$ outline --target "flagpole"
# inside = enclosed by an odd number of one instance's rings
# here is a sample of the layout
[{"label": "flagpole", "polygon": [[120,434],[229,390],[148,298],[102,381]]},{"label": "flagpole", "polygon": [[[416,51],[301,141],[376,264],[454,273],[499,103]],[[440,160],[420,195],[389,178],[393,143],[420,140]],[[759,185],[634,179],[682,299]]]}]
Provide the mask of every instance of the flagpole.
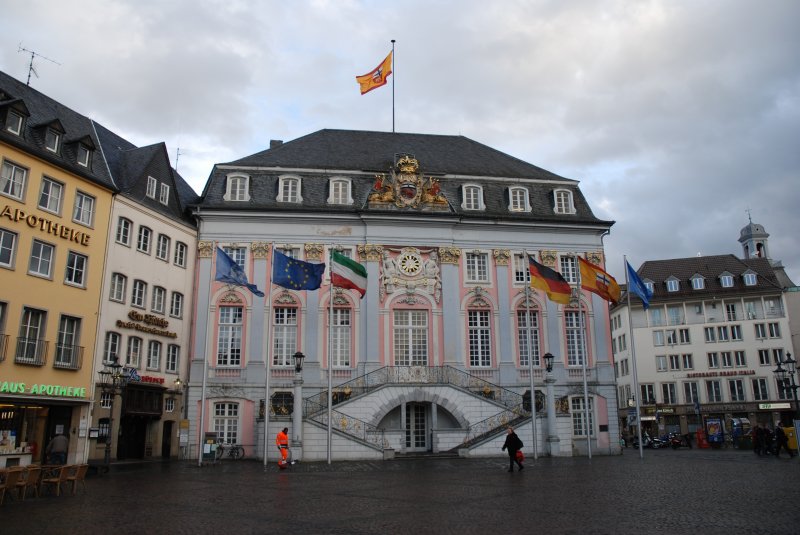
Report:
[{"label": "flagpole", "polygon": [[203,374],[201,392],[201,412],[199,426],[198,430],[199,434],[198,440],[199,444],[198,453],[198,467],[202,467],[204,438],[205,432],[206,404],[206,396],[208,369],[209,350],[211,338],[211,331],[208,327],[212,323],[211,312],[212,307],[211,304],[214,276],[216,267],[217,243],[213,241],[213,246],[214,252],[212,258],[212,264],[210,267],[208,290],[209,294],[209,304],[207,313],[206,336],[206,340],[203,363]]},{"label": "flagpole", "polygon": [[272,241],[270,255],[269,284],[267,288],[266,297],[268,301],[267,326],[266,335],[265,376],[264,434],[263,465],[266,470],[268,462],[269,415],[271,406],[270,397],[270,379],[271,371],[270,367],[273,343],[271,338],[272,326],[272,303],[271,292],[272,286],[275,251],[275,243]]},{"label": "flagpole", "polygon": [[587,368],[588,351],[586,343],[585,323],[584,319],[582,298],[580,264],[577,254],[574,253],[577,282],[577,292],[579,308],[579,318],[581,342],[581,346],[583,351],[582,360],[583,385],[584,393],[584,407],[585,421],[587,432],[587,444],[588,458],[592,459],[591,434],[592,430],[590,426],[588,397]]},{"label": "flagpole", "polygon": [[395,79],[396,77],[394,65],[395,65],[395,40],[393,39],[391,40],[392,46],[392,133],[395,133]]},{"label": "flagpole", "polygon": [[[536,429],[536,416],[535,393],[533,358],[532,335],[531,331],[532,327],[532,320],[530,307],[531,293],[530,280],[525,289],[526,312],[527,316],[526,320],[527,326],[526,334],[527,342],[529,367],[531,402],[531,411],[533,452],[534,460],[538,460],[538,451]],[[525,255],[524,262],[529,265],[528,254],[526,249],[523,254]],[[526,269],[526,273],[530,275],[530,271]]]},{"label": "flagpole", "polygon": [[630,337],[631,357],[631,361],[634,383],[634,398],[636,406],[636,414],[637,430],[640,458],[643,458],[643,446],[640,413],[640,390],[638,380],[635,351],[635,340],[632,320],[631,297],[630,285],[628,275],[628,265],[626,256],[624,254],[626,287],[628,311],[628,318]]},{"label": "flagpole", "polygon": [[327,364],[328,372],[327,415],[327,461],[330,466],[332,459],[332,357],[332,337],[333,315],[333,287],[332,268],[333,264],[332,257],[333,248],[329,248],[329,266],[331,266],[329,273],[331,277],[329,292],[329,309],[328,332],[328,360]]}]

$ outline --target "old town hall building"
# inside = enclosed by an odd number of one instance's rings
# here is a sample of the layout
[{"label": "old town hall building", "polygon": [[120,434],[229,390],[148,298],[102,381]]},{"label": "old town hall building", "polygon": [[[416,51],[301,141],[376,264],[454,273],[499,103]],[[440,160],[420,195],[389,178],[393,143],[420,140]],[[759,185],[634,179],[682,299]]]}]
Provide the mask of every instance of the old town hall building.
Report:
[{"label": "old town hall building", "polygon": [[[322,130],[289,142],[272,141],[268,150],[214,168],[194,212],[199,227],[195,321],[188,404],[194,448],[205,447],[206,437],[244,446],[246,455],[276,460],[275,433],[289,426],[293,454],[306,460],[340,459],[380,459],[388,455],[423,454],[498,455],[507,424],[514,424],[529,450],[545,455],[619,454],[617,406],[607,303],[591,293],[574,291],[570,305],[553,304],[541,291],[529,289],[528,255],[561,273],[571,284],[577,281],[577,256],[604,265],[603,239],[613,223],[596,218],[575,182],[461,136]],[[331,248],[362,264],[367,272],[367,294],[331,287],[327,268],[318,290],[295,290],[272,283],[274,252],[310,263],[328,263]],[[221,249],[261,292],[217,281]],[[531,384],[535,390],[535,429],[531,429]],[[555,356],[550,373],[545,368],[545,354]],[[305,358],[298,372],[294,356],[300,352]]]}]

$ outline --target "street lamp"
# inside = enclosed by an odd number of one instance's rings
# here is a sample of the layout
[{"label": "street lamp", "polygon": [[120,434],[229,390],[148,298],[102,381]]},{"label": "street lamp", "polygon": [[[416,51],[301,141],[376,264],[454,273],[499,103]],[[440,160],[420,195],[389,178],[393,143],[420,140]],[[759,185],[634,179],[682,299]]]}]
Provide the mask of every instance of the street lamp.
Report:
[{"label": "street lamp", "polygon": [[[781,391],[785,394],[787,391],[791,391],[792,398],[794,401],[794,406],[795,418],[798,419],[798,404],[797,389],[799,388],[795,381],[797,361],[791,357],[791,353],[787,352],[786,357],[783,361],[779,361],[777,367],[773,372],[777,377]],[[786,365],[786,369],[781,365]]]},{"label": "street lamp", "polygon": [[298,373],[302,372],[303,366],[303,360],[305,359],[305,355],[299,351],[292,356],[295,366],[295,371]]},{"label": "street lamp", "polygon": [[113,357],[110,363],[106,363],[103,370],[99,372],[100,378],[100,386],[103,393],[111,396],[110,397],[108,427],[104,456],[104,465],[108,473],[110,466],[113,430],[114,401],[117,394],[122,392],[129,378],[122,365],[118,364],[118,357]]},{"label": "street lamp", "polygon": [[546,370],[548,373],[552,372],[553,367],[554,355],[548,352],[543,357],[545,362]]}]

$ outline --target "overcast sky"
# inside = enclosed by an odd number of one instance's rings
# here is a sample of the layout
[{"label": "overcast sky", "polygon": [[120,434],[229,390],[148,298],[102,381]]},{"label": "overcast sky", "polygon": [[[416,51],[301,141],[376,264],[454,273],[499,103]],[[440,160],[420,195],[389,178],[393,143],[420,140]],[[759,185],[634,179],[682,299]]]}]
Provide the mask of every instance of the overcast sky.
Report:
[{"label": "overcast sky", "polygon": [[201,193],[214,163],[234,160],[267,148],[271,139],[288,141],[323,128],[392,131],[392,84],[360,96],[355,78],[382,62],[395,38],[395,124],[398,132],[462,135],[579,182],[597,217],[617,221],[605,241],[609,271],[623,281],[623,254],[637,267],[645,260],[732,253],[740,257],[739,232],[748,222],[747,210],[770,234],[771,258],[782,260],[794,282],[800,284],[800,125],[800,2],[794,0],[578,1],[444,1],[90,0],[1,0],[0,69],[25,82],[30,54],[19,51],[20,45],[58,63],[36,57],[32,86],[141,146],[164,141],[179,172]]}]

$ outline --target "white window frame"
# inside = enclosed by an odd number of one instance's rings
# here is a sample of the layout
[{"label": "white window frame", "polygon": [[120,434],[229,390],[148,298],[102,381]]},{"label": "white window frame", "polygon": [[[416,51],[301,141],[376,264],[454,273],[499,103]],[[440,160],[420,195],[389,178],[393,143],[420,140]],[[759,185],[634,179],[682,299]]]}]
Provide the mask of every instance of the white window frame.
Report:
[{"label": "white window frame", "polygon": [[677,279],[673,278],[671,278],[667,280],[666,279],[665,283],[667,291],[671,293],[679,291],[680,287],[680,283]]},{"label": "white window frame", "polygon": [[164,205],[168,205],[169,202],[170,186],[164,183],[161,183],[159,193],[159,202]]},{"label": "white window frame", "polygon": [[[537,310],[531,309],[529,315],[527,309],[517,309],[517,344],[519,360],[519,367],[524,368],[530,366],[529,358],[533,357],[533,367],[540,367],[540,339],[539,316]],[[527,341],[530,336],[530,349]]]},{"label": "white window frame", "polygon": [[107,331],[104,340],[103,359],[103,363],[110,364],[118,359],[119,353],[119,348],[121,337],[119,333],[112,331]]},{"label": "white window frame", "polygon": [[489,282],[489,268],[488,253],[477,251],[473,251],[465,253],[466,282],[480,282],[485,283]]},{"label": "white window frame", "polygon": [[184,268],[186,267],[188,248],[187,244],[186,244],[177,240],[174,252],[173,261],[174,265]]},{"label": "white window frame", "polygon": [[7,160],[3,160],[2,165],[2,169],[0,172],[0,194],[19,200],[23,199],[27,182],[28,169]]},{"label": "white window frame", "polygon": [[148,347],[146,369],[154,371],[160,371],[161,363],[161,356],[162,344],[160,341],[152,340],[148,342]]},{"label": "white window frame", "polygon": [[769,400],[769,392],[768,383],[766,379],[762,377],[752,378],[751,384],[753,392],[753,397],[754,401],[765,401]]},{"label": "white window frame", "polygon": [[657,372],[665,372],[668,370],[667,361],[667,355],[655,355],[656,369]]},{"label": "white window frame", "polygon": [[554,201],[553,211],[557,214],[575,214],[576,210],[574,204],[573,191],[566,189],[557,189],[553,191]]},{"label": "white window frame", "polygon": [[126,352],[126,365],[136,369],[140,369],[143,344],[143,339],[135,336],[129,336],[128,338]]},{"label": "white window frame", "polygon": [[560,257],[559,262],[561,276],[570,284],[574,284],[577,282],[578,272],[578,264],[575,256],[565,255]]},{"label": "white window frame", "polygon": [[708,369],[717,369],[720,367],[719,360],[719,353],[715,352],[708,352],[707,357]]},{"label": "white window frame", "polygon": [[728,274],[725,274],[720,276],[720,283],[723,288],[729,288],[733,287],[733,276]]},{"label": "white window frame", "polygon": [[64,184],[49,177],[43,176],[39,193],[38,206],[41,210],[56,214],[61,213],[64,190]]},{"label": "white window frame", "polygon": [[700,276],[696,276],[691,279],[692,287],[695,290],[701,290],[705,288],[705,280],[704,278]]},{"label": "white window frame", "polygon": [[283,176],[279,178],[279,186],[278,195],[276,199],[278,202],[293,203],[300,203],[303,201],[302,192],[302,179],[298,176],[291,175],[293,176]]},{"label": "white window frame", "polygon": [[55,153],[59,153],[61,138],[61,134],[53,128],[48,127],[45,131],[45,141],[44,145],[46,150]]},{"label": "white window frame", "polygon": [[394,309],[393,314],[393,353],[395,366],[423,366],[428,365],[429,351],[429,330],[428,311],[415,309]]},{"label": "white window frame", "polygon": [[693,362],[693,356],[690,352],[686,354],[682,354],[682,366],[684,370],[690,370],[694,369]]},{"label": "white window frame", "polygon": [[54,360],[54,367],[69,369],[79,369],[81,322],[80,318],[61,314],[59,322]]},{"label": "white window frame", "polygon": [[509,201],[508,210],[511,212],[531,212],[531,206],[529,200],[529,192],[527,188],[519,186],[509,187],[508,193],[509,197]]},{"label": "white window frame", "polygon": [[6,229],[0,228],[0,267],[13,269],[15,262],[16,254],[17,234]]},{"label": "white window frame", "polygon": [[226,191],[222,200],[234,202],[245,202],[250,200],[249,186],[250,178],[248,175],[238,174],[231,174],[226,177]]},{"label": "white window frame", "polygon": [[693,404],[699,401],[699,394],[698,383],[694,381],[683,382],[684,399],[686,404]]},{"label": "white window frame", "polygon": [[514,284],[526,286],[530,284],[530,273],[528,255],[523,253],[524,254],[515,254],[513,257],[514,279]]},{"label": "white window frame", "polygon": [[492,361],[491,312],[488,310],[475,309],[467,311],[468,344],[469,358],[469,364],[471,368],[486,368],[491,367]]},{"label": "white window frame", "polygon": [[170,304],[170,309],[169,316],[176,318],[182,318],[184,297],[182,293],[173,291],[171,295]]},{"label": "white window frame", "polygon": [[228,246],[224,246],[223,249],[226,254],[243,270],[247,269],[246,268],[247,256],[246,258],[247,249],[244,247]]},{"label": "white window frame", "polygon": [[568,367],[582,366],[584,361],[587,357],[581,337],[586,335],[580,331],[586,326],[585,316],[585,312],[574,310],[564,310],[564,323],[567,353],[567,363]]},{"label": "white window frame", "polygon": [[745,273],[742,275],[745,286],[755,286],[757,283],[757,275],[754,273]]},{"label": "white window frame", "polygon": [[[595,436],[595,432],[594,397],[590,395],[587,399],[582,396],[572,396],[570,399],[570,410],[572,421],[572,433],[574,437],[587,436],[587,426],[589,436]],[[585,400],[588,399],[588,411],[585,410]],[[589,416],[588,427],[586,420],[587,411]]]},{"label": "white window frame", "polygon": [[705,380],[707,401],[710,403],[715,403],[722,402],[722,395],[721,384],[719,380],[714,379],[714,380]]},{"label": "white window frame", "polygon": [[352,321],[353,313],[350,308],[342,307],[333,307],[333,322],[331,326],[331,339],[332,367],[341,369],[351,367],[352,363],[352,330],[353,326]]},{"label": "white window frame", "polygon": [[148,176],[147,183],[146,191],[146,195],[148,198],[155,199],[156,195],[157,187],[158,183],[157,179],[151,176]]},{"label": "white window frame", "polygon": [[131,232],[133,228],[133,223],[131,220],[124,217],[119,217],[115,234],[115,242],[130,248],[131,242]]},{"label": "white window frame", "polygon": [[91,151],[88,147],[83,144],[79,143],[76,149],[76,162],[81,166],[88,168],[90,163],[91,157]]},{"label": "white window frame", "polygon": [[13,110],[9,110],[6,116],[6,122],[5,127],[6,131],[19,136],[21,134],[24,122],[23,116]]},{"label": "white window frame", "polygon": [[73,213],[73,221],[84,226],[92,227],[95,209],[95,197],[92,196],[80,191],[77,191],[75,197],[75,201]]},{"label": "white window frame", "polygon": [[217,436],[218,442],[224,444],[237,444],[239,441],[239,432],[240,424],[239,422],[240,408],[238,403],[228,402],[214,403],[213,429]]},{"label": "white window frame", "polygon": [[156,258],[163,261],[168,262],[170,249],[171,241],[169,237],[163,234],[159,234],[157,239],[156,254]]},{"label": "white window frame", "polygon": [[155,313],[162,314],[164,313],[166,297],[167,292],[165,288],[160,286],[154,286],[152,294],[151,311]]},{"label": "white window frame", "polygon": [[462,184],[462,207],[464,210],[477,211],[485,210],[485,206],[483,196],[483,187],[477,184]]},{"label": "white window frame", "polygon": [[180,358],[180,346],[173,344],[168,344],[165,365],[165,372],[172,373],[177,373],[179,368]]},{"label": "white window frame", "polygon": [[55,255],[55,246],[46,242],[34,239],[31,246],[31,253],[28,268],[28,274],[51,279],[52,275],[53,266]]},{"label": "white window frame", "polygon": [[140,225],[137,234],[137,239],[136,250],[145,254],[149,255],[151,246],[152,236],[152,230],[148,227]]},{"label": "white window frame", "polygon": [[349,205],[353,204],[351,181],[345,178],[336,177],[329,180],[329,196],[327,200],[327,204],[338,205]]},{"label": "white window frame", "polygon": [[297,351],[298,325],[298,317],[299,315],[297,307],[275,307],[273,317],[273,354],[272,365],[278,367],[290,367],[292,363],[291,359],[293,354]]},{"label": "white window frame", "polygon": [[677,404],[677,387],[676,383],[670,383],[662,383],[662,400],[664,404],[672,405]]},{"label": "white window frame", "polygon": [[136,279],[138,280],[134,280],[132,288],[131,305],[133,307],[140,308],[144,309],[146,305],[147,299],[147,283],[141,280]]},{"label": "white window frame", "polygon": [[67,262],[65,268],[65,284],[83,288],[86,286],[88,263],[88,256],[70,250],[68,251]]},{"label": "white window frame", "polygon": [[175,398],[174,398],[169,397],[164,399],[164,412],[166,413],[170,413],[174,412],[175,408]]},{"label": "white window frame", "polygon": [[732,402],[739,402],[746,401],[746,396],[744,384],[743,380],[739,378],[735,379],[729,379],[728,381],[730,400]]}]

